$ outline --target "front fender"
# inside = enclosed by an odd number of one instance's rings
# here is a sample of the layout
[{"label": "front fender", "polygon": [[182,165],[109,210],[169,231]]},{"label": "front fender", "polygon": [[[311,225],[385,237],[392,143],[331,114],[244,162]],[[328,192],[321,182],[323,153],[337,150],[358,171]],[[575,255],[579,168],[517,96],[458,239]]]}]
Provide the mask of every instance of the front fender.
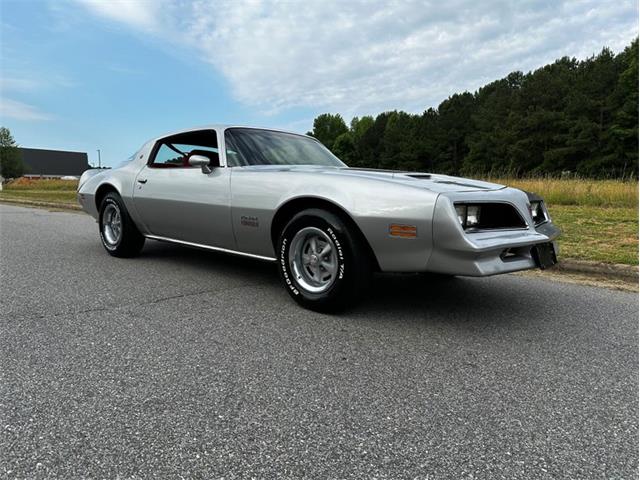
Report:
[{"label": "front fender", "polygon": [[[239,250],[250,253],[267,256],[274,256],[271,232],[272,222],[278,210],[291,201],[304,198],[319,199],[336,205],[352,218],[369,243],[381,269],[385,271],[415,271],[424,269],[432,249],[431,221],[437,195],[424,189],[393,184],[368,178],[347,178],[329,173],[299,172],[274,172],[232,169],[232,223]],[[390,224],[412,225],[416,227],[417,238],[403,238],[391,236],[389,230]]]}]

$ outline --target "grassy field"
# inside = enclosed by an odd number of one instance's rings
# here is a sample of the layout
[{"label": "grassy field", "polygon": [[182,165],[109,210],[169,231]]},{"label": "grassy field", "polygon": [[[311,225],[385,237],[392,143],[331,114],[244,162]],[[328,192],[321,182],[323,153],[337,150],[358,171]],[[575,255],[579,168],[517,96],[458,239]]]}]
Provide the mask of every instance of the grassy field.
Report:
[{"label": "grassy field", "polygon": [[638,208],[638,182],[625,180],[599,180],[577,179],[563,179],[543,177],[527,179],[497,178],[488,180],[542,195],[548,205],[571,205],[605,207],[619,207]]},{"label": "grassy field", "polygon": [[638,265],[638,181],[541,178],[529,179],[519,179],[499,178],[492,181],[539,194],[545,199],[553,221],[562,229],[563,234],[559,241],[561,258]]},{"label": "grassy field", "polygon": [[10,190],[0,192],[0,199],[18,199],[51,202],[58,202],[71,204],[77,202],[76,197],[76,191],[37,190]]},{"label": "grassy field", "polygon": [[559,241],[561,258],[569,258],[602,262],[634,265],[638,265],[638,208],[618,207],[598,207],[574,205],[549,205],[549,209],[553,222],[561,228],[562,236]]},{"label": "grassy field", "polygon": [[33,179],[21,178],[3,186],[3,191],[0,192],[0,199],[34,200],[39,201],[77,204],[76,194],[77,184],[77,180],[39,179]]},{"label": "grassy field", "polygon": [[[564,231],[560,241],[561,257],[612,263],[638,265],[638,183],[634,181],[562,179],[542,178],[540,179],[491,179],[496,182],[537,193],[544,197],[553,220]],[[0,195],[0,199],[24,199],[72,204],[76,204],[76,181],[50,180],[33,180],[21,179],[5,186]]]}]

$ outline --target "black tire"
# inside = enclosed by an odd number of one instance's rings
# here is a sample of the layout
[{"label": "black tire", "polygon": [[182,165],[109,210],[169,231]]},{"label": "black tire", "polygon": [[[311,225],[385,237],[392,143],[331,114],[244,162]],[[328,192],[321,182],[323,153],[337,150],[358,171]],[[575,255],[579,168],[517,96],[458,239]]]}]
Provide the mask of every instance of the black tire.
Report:
[{"label": "black tire", "polygon": [[[115,192],[108,192],[102,200],[100,207],[100,212],[98,224],[101,241],[106,251],[111,255],[117,257],[132,257],[138,254],[143,247],[146,238],[141,234],[131,219],[121,197]],[[105,218],[106,215],[112,218],[117,214],[120,220],[120,228],[118,236],[114,236],[109,218]]]},{"label": "black tire", "polygon": [[[372,271],[372,265],[366,249],[358,237],[339,216],[321,209],[307,209],[295,215],[287,224],[281,233],[277,245],[278,259],[280,275],[287,291],[296,302],[306,308],[317,311],[328,312],[338,311],[354,304],[368,287]],[[301,241],[301,235],[316,235],[319,230],[328,241],[322,245],[332,248],[330,255],[337,261],[328,262],[335,274],[329,284],[317,288],[327,288],[319,292],[310,291],[305,285],[307,273],[300,271],[300,262],[296,262],[296,252],[301,252],[297,246]],[[315,258],[317,271],[321,273],[322,267],[317,263],[324,265],[323,258],[329,259],[329,255],[318,259],[315,255],[310,255]],[[303,256],[309,258],[308,254]]]}]

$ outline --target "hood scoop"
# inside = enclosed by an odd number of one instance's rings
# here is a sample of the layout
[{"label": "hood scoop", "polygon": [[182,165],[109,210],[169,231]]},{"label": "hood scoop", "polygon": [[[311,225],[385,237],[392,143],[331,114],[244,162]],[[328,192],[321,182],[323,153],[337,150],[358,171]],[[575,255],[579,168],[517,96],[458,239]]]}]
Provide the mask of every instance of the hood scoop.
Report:
[{"label": "hood scoop", "polygon": [[420,179],[431,179],[433,175],[429,174],[407,174],[406,176],[413,178]]},{"label": "hood scoop", "polygon": [[472,184],[455,181],[437,180],[436,179],[435,183],[446,184],[450,185],[467,187],[477,189],[491,190],[492,188],[488,187],[478,184]]}]

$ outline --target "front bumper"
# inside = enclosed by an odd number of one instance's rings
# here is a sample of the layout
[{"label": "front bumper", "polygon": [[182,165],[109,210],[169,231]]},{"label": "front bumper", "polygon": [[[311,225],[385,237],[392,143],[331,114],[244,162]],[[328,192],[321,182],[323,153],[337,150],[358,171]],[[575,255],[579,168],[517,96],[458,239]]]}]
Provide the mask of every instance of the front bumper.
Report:
[{"label": "front bumper", "polygon": [[464,232],[454,214],[453,199],[442,198],[438,200],[434,214],[434,248],[427,265],[426,271],[466,276],[487,276],[530,269],[539,267],[533,247],[551,242],[556,259],[558,255],[558,247],[556,241],[561,232],[550,220],[536,226],[527,214],[528,207],[526,196],[514,194],[510,201],[527,220],[527,228],[508,230],[492,230],[470,233]]},{"label": "front bumper", "polygon": [[549,235],[537,232],[531,233],[494,235],[488,238],[482,238],[474,239],[473,245],[454,246],[434,249],[427,266],[428,271],[454,275],[473,276],[487,276],[524,270],[538,268],[536,261],[532,252],[533,247],[550,242],[553,246],[555,256],[558,257],[558,246],[554,240],[560,233],[556,226],[550,223],[545,225],[547,232],[553,229],[556,233]]}]

